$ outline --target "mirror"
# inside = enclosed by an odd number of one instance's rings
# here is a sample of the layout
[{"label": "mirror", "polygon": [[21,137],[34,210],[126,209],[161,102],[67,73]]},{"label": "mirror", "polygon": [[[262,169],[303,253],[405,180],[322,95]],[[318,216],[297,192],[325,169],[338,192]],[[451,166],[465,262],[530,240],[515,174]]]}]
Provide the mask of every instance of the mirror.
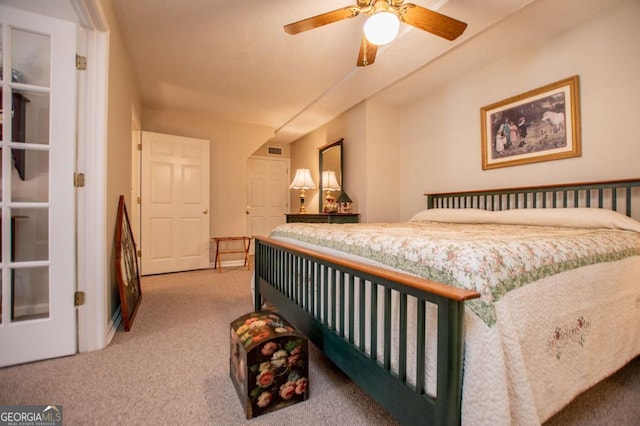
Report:
[{"label": "mirror", "polygon": [[319,212],[326,213],[334,213],[338,212],[338,205],[336,201],[340,193],[343,186],[343,139],[331,143],[319,148],[319,169],[320,173],[319,180],[320,182],[319,187],[320,191],[319,202]]}]

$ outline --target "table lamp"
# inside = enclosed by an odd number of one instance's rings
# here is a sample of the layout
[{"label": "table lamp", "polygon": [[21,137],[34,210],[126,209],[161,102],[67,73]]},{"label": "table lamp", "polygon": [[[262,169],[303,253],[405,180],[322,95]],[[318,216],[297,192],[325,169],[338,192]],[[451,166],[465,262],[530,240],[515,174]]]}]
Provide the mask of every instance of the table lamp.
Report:
[{"label": "table lamp", "polygon": [[292,189],[300,189],[300,209],[299,213],[302,214],[306,213],[305,200],[306,196],[305,191],[308,189],[316,189],[315,183],[314,183],[309,169],[297,169],[295,176],[289,188]]}]

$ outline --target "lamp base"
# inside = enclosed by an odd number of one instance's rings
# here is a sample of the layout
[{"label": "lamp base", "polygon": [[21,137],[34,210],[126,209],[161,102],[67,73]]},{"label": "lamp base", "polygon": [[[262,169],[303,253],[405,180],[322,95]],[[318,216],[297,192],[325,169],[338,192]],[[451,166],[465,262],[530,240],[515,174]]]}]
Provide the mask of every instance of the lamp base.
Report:
[{"label": "lamp base", "polygon": [[306,196],[304,193],[304,191],[302,191],[302,193],[300,195],[300,207],[299,214],[304,214],[306,213],[305,200]]}]

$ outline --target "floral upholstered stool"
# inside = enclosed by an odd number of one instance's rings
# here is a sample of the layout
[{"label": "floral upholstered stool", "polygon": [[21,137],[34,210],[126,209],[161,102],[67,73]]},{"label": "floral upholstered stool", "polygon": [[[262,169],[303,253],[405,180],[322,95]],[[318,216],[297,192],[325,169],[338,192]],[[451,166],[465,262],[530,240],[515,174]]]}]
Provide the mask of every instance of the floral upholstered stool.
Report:
[{"label": "floral upholstered stool", "polygon": [[277,314],[267,311],[249,313],[231,322],[230,357],[230,375],[240,399],[245,409],[247,419],[255,417],[306,400],[309,394],[308,367],[308,340],[295,330],[289,323]]}]

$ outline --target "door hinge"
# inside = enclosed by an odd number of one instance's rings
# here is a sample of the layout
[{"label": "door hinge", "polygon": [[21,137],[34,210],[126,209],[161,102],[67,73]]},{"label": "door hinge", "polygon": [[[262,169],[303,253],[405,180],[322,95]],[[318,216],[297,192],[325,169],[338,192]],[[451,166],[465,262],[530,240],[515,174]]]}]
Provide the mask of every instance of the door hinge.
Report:
[{"label": "door hinge", "polygon": [[84,187],[85,185],[85,177],[84,173],[74,173],[74,186],[77,187]]},{"label": "door hinge", "polygon": [[76,54],[76,69],[79,70],[86,70],[87,68],[87,58],[78,54]]},{"label": "door hinge", "polygon": [[74,306],[79,306],[84,305],[85,301],[85,293],[81,291],[78,291],[74,293]]},{"label": "door hinge", "polygon": [[142,145],[140,142],[137,146],[137,148],[140,152],[142,149]]},{"label": "door hinge", "polygon": [[137,197],[137,204],[141,204],[141,197]]},{"label": "door hinge", "polygon": [[137,251],[137,256],[141,258],[142,254],[140,250]]}]

